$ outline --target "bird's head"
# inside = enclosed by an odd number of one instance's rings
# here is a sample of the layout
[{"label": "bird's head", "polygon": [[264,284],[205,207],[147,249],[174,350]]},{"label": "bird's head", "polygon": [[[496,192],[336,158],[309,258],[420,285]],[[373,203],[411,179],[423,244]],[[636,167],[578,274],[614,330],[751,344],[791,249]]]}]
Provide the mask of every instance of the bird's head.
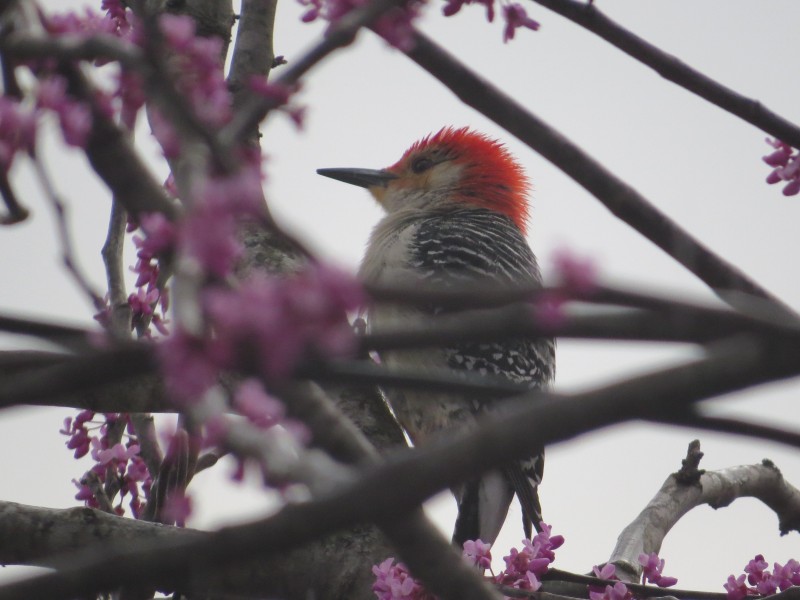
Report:
[{"label": "bird's head", "polygon": [[447,127],[414,143],[394,165],[380,170],[343,168],[319,169],[318,173],[344,182],[367,188],[386,211],[391,213],[405,209],[432,210],[446,210],[461,206],[473,206],[497,211],[511,218],[521,231],[525,232],[528,216],[527,196],[529,184],[521,166],[501,143],[467,128],[456,129]]}]

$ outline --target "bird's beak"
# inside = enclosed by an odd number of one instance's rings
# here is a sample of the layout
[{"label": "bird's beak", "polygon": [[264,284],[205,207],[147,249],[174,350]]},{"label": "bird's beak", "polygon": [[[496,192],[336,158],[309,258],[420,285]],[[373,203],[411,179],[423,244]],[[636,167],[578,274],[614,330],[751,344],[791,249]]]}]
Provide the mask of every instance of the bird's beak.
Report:
[{"label": "bird's beak", "polygon": [[380,170],[353,168],[325,168],[316,170],[318,174],[347,183],[365,188],[384,187],[391,181],[398,178],[398,176],[386,170]]}]

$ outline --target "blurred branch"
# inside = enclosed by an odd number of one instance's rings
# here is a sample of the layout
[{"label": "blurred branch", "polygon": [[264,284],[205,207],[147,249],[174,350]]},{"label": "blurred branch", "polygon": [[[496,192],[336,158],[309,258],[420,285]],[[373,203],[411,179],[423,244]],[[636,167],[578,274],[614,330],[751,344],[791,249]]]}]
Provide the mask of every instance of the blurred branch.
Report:
[{"label": "blurred branch", "polygon": [[623,530],[608,561],[617,567],[616,573],[621,580],[636,582],[640,580],[642,568],[638,561],[639,554],[658,553],[669,530],[691,509],[706,504],[716,509],[727,506],[735,500],[744,497],[755,497],[775,512],[778,517],[781,535],[793,530],[800,531],[800,490],[785,481],[779,470],[770,461],[765,460],[760,464],[733,467],[712,472],[697,470],[697,464],[702,456],[697,441],[690,446],[682,470],[670,476],[636,519]]},{"label": "blurred branch", "polygon": [[[99,550],[93,547],[74,554],[71,563],[58,571],[0,587],[0,600],[21,600],[33,597],[69,598],[122,584],[142,583],[143,573],[154,582],[175,570],[187,576],[256,556],[270,557],[342,528],[368,522],[382,522],[414,509],[434,493],[513,458],[525,456],[541,443],[552,444],[611,424],[678,411],[692,402],[800,373],[800,358],[782,348],[761,347],[750,338],[733,339],[710,350],[708,357],[580,394],[561,396],[533,391],[516,410],[496,420],[486,421],[479,429],[389,457],[385,465],[365,469],[362,476],[327,495],[306,503],[289,505],[268,519],[228,528],[196,540],[167,540],[157,543],[117,545]],[[781,527],[795,526],[789,521]]]},{"label": "blurred branch", "polygon": [[0,37],[0,52],[18,61],[57,57],[61,61],[78,60],[92,61],[97,59],[114,60],[126,67],[141,69],[143,64],[143,55],[140,49],[134,45],[109,34],[96,34],[88,36],[73,34],[63,34],[56,38],[43,35],[15,31]]},{"label": "blurred branch", "polygon": [[678,414],[660,416],[652,420],[655,422],[711,431],[751,437],[779,443],[800,448],[800,432],[788,430],[757,423],[750,420],[746,421],[729,418],[712,416],[700,413],[695,408]]},{"label": "blurred branch", "polygon": [[466,104],[479,111],[515,136],[555,165],[593,195],[616,216],[656,245],[698,277],[725,301],[736,304],[728,292],[737,291],[771,300],[779,311],[793,319],[799,318],[792,310],[736,267],[717,255],[658,209],[639,193],[604,167],[564,136],[549,126],[518,103],[475,73],[423,34],[415,33],[415,46],[407,52],[408,56],[452,91]]},{"label": "blurred branch", "polygon": [[[148,347],[129,345],[110,351],[96,351],[79,356],[64,355],[57,363],[39,368],[22,370],[12,376],[0,378],[0,407],[31,403],[39,403],[52,397],[62,398],[96,388],[107,383],[116,382],[135,376],[151,373],[156,369],[154,358]],[[129,412],[131,408],[121,412]]]},{"label": "blurred branch", "polygon": [[590,31],[640,62],[653,69],[661,76],[764,131],[796,148],[800,148],[800,127],[770,110],[758,101],[744,96],[701,73],[672,55],[668,54],[620,25],[601,12],[596,4],[569,0],[533,0]]},{"label": "blurred branch", "polygon": [[85,294],[97,312],[103,311],[105,303],[100,293],[94,290],[79,265],[72,241],[72,237],[67,219],[67,207],[58,194],[42,162],[38,157],[34,156],[33,161],[34,169],[44,193],[54,212],[61,253],[62,262],[67,271],[72,277],[81,291]]}]

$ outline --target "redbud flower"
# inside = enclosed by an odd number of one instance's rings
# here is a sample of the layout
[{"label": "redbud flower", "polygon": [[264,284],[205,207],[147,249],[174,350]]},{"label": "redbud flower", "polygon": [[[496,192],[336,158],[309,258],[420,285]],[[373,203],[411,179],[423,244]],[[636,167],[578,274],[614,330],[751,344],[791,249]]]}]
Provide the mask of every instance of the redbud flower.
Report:
[{"label": "redbud flower", "polygon": [[492,544],[484,543],[481,539],[475,540],[468,540],[464,542],[462,555],[469,563],[482,569],[490,569],[492,559],[490,550]]},{"label": "redbud flower", "polygon": [[648,581],[660,587],[669,587],[677,583],[677,579],[673,577],[668,577],[661,575],[665,564],[664,559],[659,559],[658,554],[654,552],[649,554],[641,554],[638,558],[639,563],[643,566],[642,581],[645,585]]},{"label": "redbud flower", "polygon": [[523,27],[536,31],[541,25],[536,21],[527,16],[525,9],[519,3],[513,3],[503,6],[503,15],[506,22],[503,38],[504,44],[514,38],[516,29]]}]

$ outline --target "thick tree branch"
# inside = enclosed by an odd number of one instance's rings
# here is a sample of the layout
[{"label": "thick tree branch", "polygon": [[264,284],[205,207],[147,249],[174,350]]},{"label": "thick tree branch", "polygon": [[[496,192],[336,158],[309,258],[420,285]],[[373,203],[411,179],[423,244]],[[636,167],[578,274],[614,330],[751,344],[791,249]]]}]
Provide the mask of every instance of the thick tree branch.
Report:
[{"label": "thick tree branch", "polygon": [[[273,34],[277,0],[243,0],[228,80],[229,87],[234,95],[233,105],[236,113],[249,95],[247,86],[250,79],[255,76],[268,77],[274,61]],[[256,126],[250,135],[258,134]]]},{"label": "thick tree branch", "polygon": [[711,103],[795,147],[800,149],[800,127],[768,109],[758,101],[744,96],[701,73],[675,57],[665,52],[621,26],[600,11],[596,4],[571,0],[533,0],[592,32],[640,62],[650,67],[666,79],[701,97]]},{"label": "thick tree branch", "polygon": [[[617,575],[624,581],[638,581],[641,577],[641,567],[637,561],[640,554],[658,553],[668,532],[684,515],[695,507],[707,504],[715,509],[727,506],[738,498],[755,497],[775,512],[778,517],[781,535],[793,530],[800,531],[800,490],[785,481],[779,470],[769,461],[765,460],[761,464],[733,467],[712,472],[696,470],[696,463],[701,455],[698,444],[695,450],[690,446],[690,454],[684,462],[684,467],[679,473],[671,475],[637,518],[623,530],[608,561],[617,565]],[[695,474],[688,478],[682,475],[687,467]],[[686,461],[693,461],[690,466]]]},{"label": "thick tree branch", "polygon": [[772,300],[778,311],[797,319],[793,311],[732,264],[717,255],[658,209],[639,193],[600,164],[571,141],[531,113],[514,100],[472,71],[426,36],[416,33],[414,48],[407,52],[408,56],[451,90],[466,104],[480,112],[517,137],[560,169],[593,195],[616,216],[655,244],[702,280],[724,300],[735,305],[737,299],[730,292],[740,292]]}]

